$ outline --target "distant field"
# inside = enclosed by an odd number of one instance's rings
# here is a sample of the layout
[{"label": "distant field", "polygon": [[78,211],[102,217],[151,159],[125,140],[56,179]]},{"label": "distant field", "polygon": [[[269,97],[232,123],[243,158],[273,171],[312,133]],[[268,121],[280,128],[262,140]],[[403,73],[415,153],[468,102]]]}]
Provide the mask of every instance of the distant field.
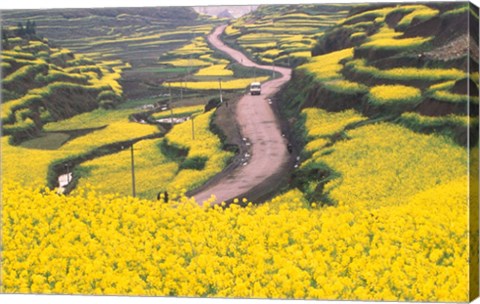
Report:
[{"label": "distant field", "polygon": [[346,16],[345,8],[336,8],[333,6],[325,7],[319,6],[308,8],[304,7],[304,12],[299,12],[298,8],[279,5],[280,6],[270,6],[260,7],[255,13],[255,15],[248,15],[238,19],[228,26],[225,33],[225,37],[232,45],[237,45],[254,59],[268,64],[275,63],[287,66],[294,66],[310,57],[310,51],[315,44],[315,37],[322,34],[326,29],[334,25],[340,20]]},{"label": "distant field", "polygon": [[[196,15],[191,9],[175,7],[166,8],[157,8],[103,9],[73,9],[22,11],[2,11],[2,24],[7,26],[15,27],[19,21],[31,20],[36,22],[38,34],[45,36],[51,41],[78,53],[84,54],[96,61],[119,61],[112,66],[122,65],[128,63],[131,69],[125,72],[122,78],[126,98],[140,98],[152,96],[162,91],[159,85],[164,78],[174,78],[180,76],[184,71],[172,69],[165,71],[165,67],[157,62],[160,55],[187,44],[196,37],[205,36],[220,20]],[[145,90],[145,85],[150,86],[150,90]]]}]

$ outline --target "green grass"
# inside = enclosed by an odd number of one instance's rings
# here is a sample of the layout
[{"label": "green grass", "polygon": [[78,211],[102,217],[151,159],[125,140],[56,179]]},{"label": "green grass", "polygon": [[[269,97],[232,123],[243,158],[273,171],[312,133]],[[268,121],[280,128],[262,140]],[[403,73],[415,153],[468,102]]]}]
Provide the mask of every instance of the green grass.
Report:
[{"label": "green grass", "polygon": [[[405,112],[396,121],[396,122],[416,132],[427,133],[431,133],[446,136],[460,145],[466,146],[468,142],[469,132],[469,128],[478,128],[478,118],[472,118],[467,116],[451,115],[435,117],[427,116],[412,112]],[[476,143],[474,142],[469,142],[473,147]]]},{"label": "green grass", "polygon": [[55,150],[61,147],[71,136],[65,133],[45,133],[39,137],[29,140],[23,142],[20,146],[26,148],[32,149],[51,150]]},{"label": "green grass", "polygon": [[475,104],[479,104],[479,97],[477,96],[471,96],[463,94],[457,94],[444,90],[436,90],[428,95],[435,99],[446,102],[453,103],[467,104],[471,102]]}]

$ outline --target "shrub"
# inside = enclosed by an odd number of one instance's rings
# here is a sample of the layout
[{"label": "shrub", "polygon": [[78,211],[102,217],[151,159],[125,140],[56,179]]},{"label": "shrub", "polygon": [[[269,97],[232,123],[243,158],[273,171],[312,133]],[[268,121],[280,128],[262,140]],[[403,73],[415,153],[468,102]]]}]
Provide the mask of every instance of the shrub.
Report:
[{"label": "shrub", "polygon": [[193,157],[185,159],[180,165],[179,169],[181,170],[186,169],[198,170],[202,170],[206,167],[205,166],[208,159],[207,157],[196,156],[198,157]]}]

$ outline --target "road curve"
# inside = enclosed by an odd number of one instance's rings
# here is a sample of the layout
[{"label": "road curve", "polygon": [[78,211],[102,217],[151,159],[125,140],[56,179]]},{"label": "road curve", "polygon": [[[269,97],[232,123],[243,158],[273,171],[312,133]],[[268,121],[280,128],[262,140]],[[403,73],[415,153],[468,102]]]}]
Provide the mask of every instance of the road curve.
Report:
[{"label": "road curve", "polygon": [[244,95],[238,102],[235,114],[236,119],[243,137],[248,139],[251,144],[251,158],[246,165],[237,167],[221,179],[194,195],[196,202],[202,204],[214,194],[216,204],[238,197],[250,190],[278,172],[289,161],[289,154],[286,147],[286,141],[282,136],[279,123],[267,99],[277,92],[281,86],[290,80],[291,74],[291,69],[287,68],[259,65],[250,60],[242,53],[224,44],[219,37],[227,25],[218,26],[208,37],[208,40],[214,47],[227,54],[243,66],[271,70],[281,74],[281,77],[269,81],[262,84],[262,95],[258,96]]}]

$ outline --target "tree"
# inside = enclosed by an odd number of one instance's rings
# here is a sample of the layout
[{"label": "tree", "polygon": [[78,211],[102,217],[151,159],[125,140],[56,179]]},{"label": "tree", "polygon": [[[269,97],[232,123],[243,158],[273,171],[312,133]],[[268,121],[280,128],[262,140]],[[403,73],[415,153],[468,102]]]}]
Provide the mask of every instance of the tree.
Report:
[{"label": "tree", "polygon": [[6,47],[7,45],[8,47],[8,35],[6,30],[2,28],[1,33],[1,38],[4,42]]},{"label": "tree", "polygon": [[25,30],[25,34],[30,35],[31,33],[31,29],[32,25],[30,21],[31,20],[27,20]]},{"label": "tree", "polygon": [[20,21],[17,25],[17,28],[15,32],[16,36],[20,36],[21,37],[25,35],[25,29],[22,23]]},{"label": "tree", "polygon": [[36,31],[35,27],[36,27],[35,21],[31,22],[30,20],[27,20],[25,32],[25,34],[30,35],[35,35]]}]

